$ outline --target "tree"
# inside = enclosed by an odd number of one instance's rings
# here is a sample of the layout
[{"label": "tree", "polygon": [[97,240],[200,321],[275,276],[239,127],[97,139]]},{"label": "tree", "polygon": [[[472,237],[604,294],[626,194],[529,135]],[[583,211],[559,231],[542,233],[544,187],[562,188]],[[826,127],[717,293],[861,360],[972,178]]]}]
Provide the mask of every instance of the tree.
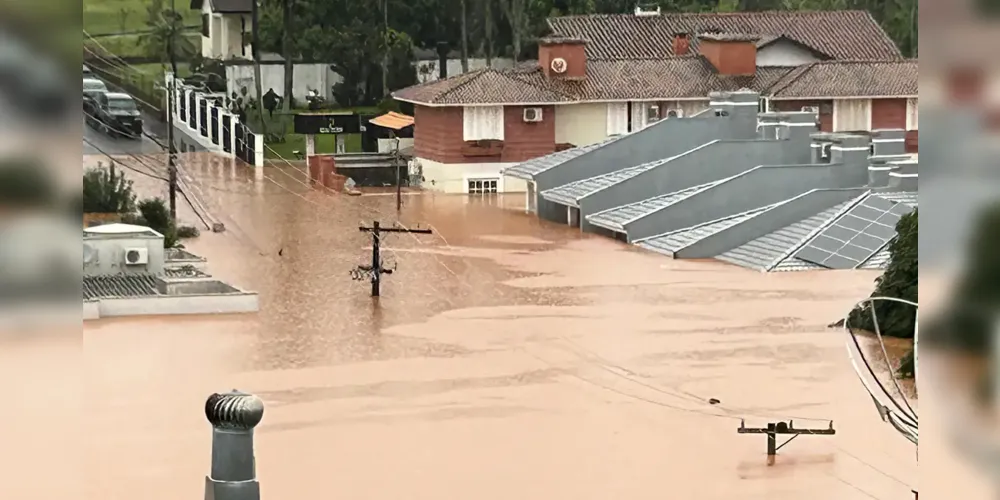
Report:
[{"label": "tree", "polygon": [[128,180],[122,175],[117,175],[110,169],[101,167],[87,169],[83,175],[82,190],[82,208],[85,213],[115,213],[124,215],[132,213],[135,209],[136,196],[132,188],[132,181]]},{"label": "tree", "polygon": [[468,23],[467,0],[460,0],[461,21],[460,25],[461,51],[461,63],[463,73],[468,72],[469,68],[468,34]]},{"label": "tree", "polygon": [[[917,248],[918,218],[916,209],[900,219],[896,226],[897,236],[889,245],[890,261],[884,273],[875,280],[876,286],[871,297],[892,297],[917,302],[918,257]],[[884,336],[910,338],[914,336],[916,316],[914,308],[906,304],[892,301],[873,301],[853,310],[849,317],[851,326],[868,331],[876,331],[872,316],[872,308],[878,320],[879,331]]]},{"label": "tree", "polygon": [[179,60],[186,60],[198,52],[191,38],[185,35],[184,19],[180,14],[172,10],[164,4],[164,0],[151,0],[147,7],[145,24],[147,32],[139,37],[139,43],[149,55],[157,58],[164,63],[169,62],[172,49]]},{"label": "tree", "polygon": [[515,62],[520,60],[522,49],[522,42],[526,40],[529,23],[528,14],[528,0],[500,0],[502,9],[510,27],[512,39],[512,49],[513,51],[511,55]]},{"label": "tree", "polygon": [[145,199],[138,204],[139,217],[136,221],[164,235],[164,247],[169,249],[177,245],[177,229],[174,221],[170,215],[169,209],[166,203],[163,199],[158,197],[150,199]]},{"label": "tree", "polygon": [[[282,0],[282,20],[284,29],[282,35],[282,55],[284,59],[284,75],[283,110],[286,117],[290,114],[293,98],[293,85],[294,81],[293,77],[294,65],[293,57],[295,53],[292,37],[295,27],[292,11],[293,0]],[[287,122],[284,127],[287,131]]]}]

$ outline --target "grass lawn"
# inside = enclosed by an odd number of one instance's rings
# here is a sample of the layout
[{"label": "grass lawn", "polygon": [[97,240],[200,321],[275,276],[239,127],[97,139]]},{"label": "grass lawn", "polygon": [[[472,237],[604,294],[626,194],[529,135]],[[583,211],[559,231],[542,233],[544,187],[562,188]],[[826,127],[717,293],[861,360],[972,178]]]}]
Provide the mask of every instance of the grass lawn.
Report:
[{"label": "grass lawn", "polygon": [[[296,158],[294,151],[300,151],[304,156],[305,152],[305,135],[290,133],[285,136],[285,142],[281,143],[268,143],[265,149],[265,158],[272,159],[276,159],[283,158],[287,160],[295,160]],[[316,153],[336,153],[336,135],[316,135]],[[345,145],[347,152],[361,152],[361,134],[346,134]]]}]

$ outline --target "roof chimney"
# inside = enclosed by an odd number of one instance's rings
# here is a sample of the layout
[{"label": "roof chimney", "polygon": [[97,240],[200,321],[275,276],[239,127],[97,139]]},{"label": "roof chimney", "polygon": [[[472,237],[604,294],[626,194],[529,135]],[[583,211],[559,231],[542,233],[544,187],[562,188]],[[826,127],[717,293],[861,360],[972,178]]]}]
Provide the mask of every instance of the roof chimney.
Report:
[{"label": "roof chimney", "polygon": [[550,79],[583,80],[586,76],[586,39],[555,35],[539,39],[538,62],[545,76]]},{"label": "roof chimney", "polygon": [[754,76],[756,69],[756,43],[760,38],[755,35],[719,33],[704,33],[699,35],[699,51],[715,68],[720,75],[733,76]]},{"label": "roof chimney", "polygon": [[655,10],[645,10],[639,5],[635,6],[634,14],[637,16],[658,16],[661,14],[661,10],[659,6],[656,6]]},{"label": "roof chimney", "polygon": [[690,41],[689,34],[680,32],[673,35],[673,56],[682,56],[687,55],[690,51]]}]

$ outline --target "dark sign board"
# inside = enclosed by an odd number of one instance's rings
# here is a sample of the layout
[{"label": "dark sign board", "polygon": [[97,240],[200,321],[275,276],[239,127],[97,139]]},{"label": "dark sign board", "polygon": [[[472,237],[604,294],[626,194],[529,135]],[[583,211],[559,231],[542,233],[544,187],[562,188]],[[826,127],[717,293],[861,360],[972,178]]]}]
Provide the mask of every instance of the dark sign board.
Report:
[{"label": "dark sign board", "polygon": [[354,114],[320,114],[297,114],[294,118],[294,132],[298,134],[314,135],[323,134],[359,133],[364,132],[366,128],[367,120],[362,121],[361,116]]}]

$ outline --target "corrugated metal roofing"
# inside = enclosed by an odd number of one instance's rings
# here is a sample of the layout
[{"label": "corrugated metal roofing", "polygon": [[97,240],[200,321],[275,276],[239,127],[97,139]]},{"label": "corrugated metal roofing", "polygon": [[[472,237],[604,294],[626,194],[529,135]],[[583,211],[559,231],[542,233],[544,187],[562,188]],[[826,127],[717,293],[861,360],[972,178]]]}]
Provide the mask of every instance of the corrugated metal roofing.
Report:
[{"label": "corrugated metal roofing", "polygon": [[579,200],[593,193],[636,176],[670,160],[672,158],[667,158],[623,169],[606,174],[585,179],[547,190],[540,193],[544,199],[569,206],[577,207]]},{"label": "corrugated metal roofing", "polygon": [[522,163],[505,169],[503,173],[505,175],[532,181],[536,175],[596,149],[617,140],[620,137],[613,137],[594,144],[576,147],[537,158]]},{"label": "corrugated metal roofing", "polygon": [[[775,271],[784,270],[797,266],[807,269],[819,269],[823,267],[793,258],[784,259],[776,265],[776,261],[803,244],[815,233],[830,224],[841,214],[860,201],[861,196],[844,202],[798,222],[756,239],[716,257],[717,259],[754,270],[767,271],[773,266]],[[787,262],[784,268],[778,269]]]},{"label": "corrugated metal roofing", "polygon": [[113,275],[85,276],[82,281],[83,300],[90,300],[104,298],[140,297],[147,297],[159,295],[156,283],[156,279],[153,275],[145,274],[137,274],[133,275]]},{"label": "corrugated metal roofing", "polygon": [[903,203],[914,208],[918,206],[918,192],[908,192],[902,191],[900,192],[873,192],[872,194],[897,203]]},{"label": "corrugated metal roofing", "polygon": [[673,257],[676,252],[712,235],[746,221],[778,205],[773,204],[739,214],[688,228],[641,240],[635,243],[640,247]]},{"label": "corrugated metal roofing", "polygon": [[858,268],[870,270],[877,269],[884,269],[888,266],[890,259],[890,253],[888,249],[889,245],[886,245],[884,248],[871,257]]},{"label": "corrugated metal roofing", "polygon": [[695,186],[664,195],[617,207],[594,214],[585,217],[592,224],[615,231],[624,232],[624,224],[666,208],[676,203],[716,185],[718,181]]}]

